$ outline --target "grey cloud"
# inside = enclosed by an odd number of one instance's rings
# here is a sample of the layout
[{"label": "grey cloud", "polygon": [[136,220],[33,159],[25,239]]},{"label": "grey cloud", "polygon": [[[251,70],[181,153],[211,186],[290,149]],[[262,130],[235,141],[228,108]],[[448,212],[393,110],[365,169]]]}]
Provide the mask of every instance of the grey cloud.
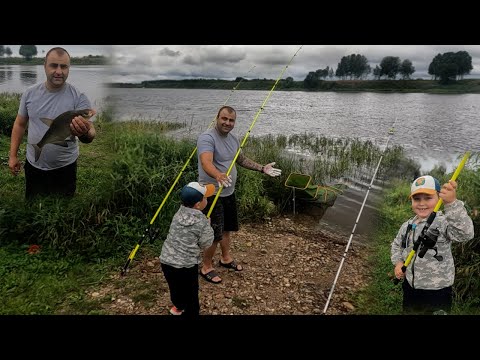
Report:
[{"label": "grey cloud", "polygon": [[162,56],[173,57],[177,57],[181,55],[181,52],[179,51],[175,51],[171,50],[167,47],[165,48],[164,48],[159,51],[159,55]]},{"label": "grey cloud", "polygon": [[[250,78],[263,78],[276,79],[298,49],[300,45],[237,45],[233,46],[223,45],[192,45],[124,46],[114,45],[118,65],[113,68],[114,76],[119,74],[119,68],[125,68],[131,72],[131,82],[137,82],[134,77],[138,76],[138,81],[152,79],[210,78],[232,80],[239,76]],[[410,59],[417,70],[413,77],[428,77],[427,71],[430,63],[437,53],[465,50],[472,56],[473,70],[471,75],[479,77],[480,73],[480,46],[441,45],[443,46],[418,45],[306,45],[297,54],[282,76],[284,78],[291,76],[296,80],[303,80],[309,72],[324,68],[328,66],[336,69],[342,57],[352,54],[360,54],[366,56],[372,69],[386,56],[398,56],[401,60]],[[153,60],[148,62],[141,58]],[[249,71],[254,64],[254,69]]]}]

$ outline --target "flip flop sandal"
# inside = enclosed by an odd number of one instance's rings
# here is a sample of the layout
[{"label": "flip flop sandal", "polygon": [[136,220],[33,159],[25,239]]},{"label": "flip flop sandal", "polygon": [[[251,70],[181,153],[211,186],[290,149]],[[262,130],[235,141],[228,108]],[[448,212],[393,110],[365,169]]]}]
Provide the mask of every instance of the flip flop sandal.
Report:
[{"label": "flip flop sandal", "polygon": [[223,267],[229,268],[230,269],[234,269],[236,271],[243,271],[243,266],[240,270],[238,267],[240,265],[236,263],[235,260],[230,261],[232,262],[227,263],[223,263],[221,262],[223,261],[219,260],[219,265]]},{"label": "flip flop sandal", "polygon": [[222,282],[222,280],[218,281],[213,281],[213,278],[217,277],[219,275],[214,271],[216,270],[212,270],[205,274],[202,273],[200,269],[200,271],[199,274],[207,281],[214,284],[218,284]]}]

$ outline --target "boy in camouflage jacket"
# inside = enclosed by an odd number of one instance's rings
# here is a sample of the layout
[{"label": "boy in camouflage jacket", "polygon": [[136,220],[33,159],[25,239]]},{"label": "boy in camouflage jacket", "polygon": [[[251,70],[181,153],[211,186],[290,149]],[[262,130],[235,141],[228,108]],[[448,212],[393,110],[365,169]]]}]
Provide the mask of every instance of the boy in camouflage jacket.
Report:
[{"label": "boy in camouflage jacket", "polygon": [[174,306],[170,310],[170,314],[192,316],[199,315],[199,298],[198,265],[201,260],[200,251],[208,247],[213,243],[214,233],[209,221],[201,211],[207,206],[207,197],[213,195],[216,187],[212,184],[202,185],[197,182],[191,182],[183,187],[180,194],[182,205],[173,217],[167,237],[163,244],[160,257],[161,267],[169,287],[171,300]]},{"label": "boy in camouflage jacket", "polygon": [[[412,183],[410,196],[412,204],[412,209],[416,215],[403,223],[391,245],[391,260],[394,266],[395,278],[400,279],[407,278],[403,283],[403,306],[404,312],[431,314],[436,311],[447,312],[451,310],[452,302],[452,287],[455,275],[455,267],[451,249],[452,242],[466,242],[474,237],[473,223],[466,210],[463,202],[456,198],[457,183],[451,180],[440,188],[439,181],[431,176],[423,176],[418,178]],[[444,212],[438,211],[428,231],[436,241],[435,245],[427,250],[424,256],[420,258],[418,250],[403,274],[402,267],[415,242],[421,234],[429,216],[435,207],[440,197],[444,203]]]}]

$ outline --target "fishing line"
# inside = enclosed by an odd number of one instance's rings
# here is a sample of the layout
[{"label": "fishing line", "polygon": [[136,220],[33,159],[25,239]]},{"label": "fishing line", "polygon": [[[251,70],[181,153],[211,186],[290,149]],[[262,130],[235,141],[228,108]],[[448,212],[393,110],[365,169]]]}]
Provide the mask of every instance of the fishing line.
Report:
[{"label": "fishing line", "polygon": [[323,313],[324,314],[326,313],[338,279],[343,265],[348,251],[354,234],[361,215],[366,202],[368,196],[371,189],[377,173],[388,145],[394,133],[394,127],[397,120],[397,116],[392,126],[388,132],[388,137],[386,142],[385,147],[382,152],[365,196],[359,212],[354,225],[349,239],[346,248],[344,252],[331,289],[324,308]]},{"label": "fishing line", "polygon": [[[233,167],[251,132],[260,114],[263,110],[267,102],[274,90],[277,84],[280,80],[283,74],[291,63],[297,54],[301,49],[303,45],[294,53],[287,65],[283,68],[279,76],[276,80],[274,84],[264,100],[261,106],[254,117],[254,118],[240,145],[240,146],[236,153],[234,158],[227,171],[226,174],[228,177]],[[207,218],[210,218],[211,214],[223,188],[223,184],[220,184],[219,188],[207,214]]]},{"label": "fishing line", "polygon": [[[196,146],[185,163],[177,176],[159,207],[149,223],[149,225],[134,248],[130,253],[126,262],[121,271],[121,275],[125,275],[129,265],[133,259],[136,253],[147,235],[152,241],[156,236],[158,231],[153,234],[150,231],[150,229],[173,190],[175,186],[178,182],[181,176],[191,161],[197,150]],[[238,83],[233,87],[223,105],[226,105],[235,91],[239,86],[244,79],[243,76]],[[214,124],[216,119],[216,114],[208,127],[209,129]],[[255,68],[254,64],[250,69],[245,76]]]}]

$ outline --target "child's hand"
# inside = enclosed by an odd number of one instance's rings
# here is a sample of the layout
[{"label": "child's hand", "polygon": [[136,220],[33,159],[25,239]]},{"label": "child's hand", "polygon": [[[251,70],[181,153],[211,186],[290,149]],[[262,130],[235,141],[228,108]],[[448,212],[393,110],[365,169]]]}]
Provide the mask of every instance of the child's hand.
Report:
[{"label": "child's hand", "polygon": [[456,199],[456,192],[457,184],[454,180],[449,180],[449,182],[444,184],[441,189],[439,195],[442,199],[445,204],[453,203]]},{"label": "child's hand", "polygon": [[395,277],[400,280],[404,278],[405,275],[403,271],[402,272],[402,268],[404,264],[403,262],[397,262],[397,264],[395,266],[395,271],[394,269]]}]

